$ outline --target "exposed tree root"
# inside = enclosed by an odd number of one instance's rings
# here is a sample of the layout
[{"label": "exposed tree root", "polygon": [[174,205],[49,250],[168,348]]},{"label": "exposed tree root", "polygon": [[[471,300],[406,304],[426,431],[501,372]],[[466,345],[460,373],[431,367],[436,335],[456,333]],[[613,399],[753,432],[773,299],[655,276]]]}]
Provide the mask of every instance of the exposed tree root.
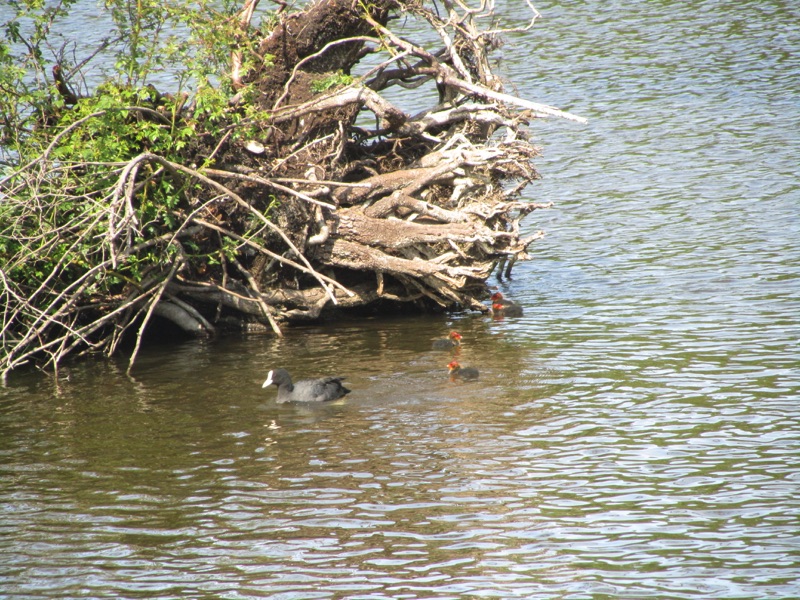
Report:
[{"label": "exposed tree root", "polygon": [[[133,362],[145,329],[154,317],[165,318],[191,334],[212,334],[221,322],[257,323],[281,336],[281,324],[318,319],[324,310],[413,303],[421,308],[486,310],[487,280],[493,272],[506,277],[541,233],[520,237],[520,220],[533,210],[547,207],[519,199],[525,186],[539,177],[532,162],[539,155],[524,129],[533,119],[549,115],[583,122],[580,117],[504,93],[501,80],[492,70],[488,55],[499,43],[491,1],[472,8],[460,2],[444,2],[441,13],[421,2],[378,1],[366,6],[347,0],[320,0],[301,13],[279,12],[276,24],[258,44],[261,67],[245,72],[240,52],[231,53],[236,108],[251,102],[268,113],[255,137],[237,138],[234,127],[221,139],[210,140],[182,165],[146,151],[113,171],[117,178],[103,195],[78,199],[95,203],[94,222],[77,224],[80,239],[99,235],[101,259],[88,269],[58,263],[39,290],[20,290],[0,272],[3,309],[1,373],[33,360],[54,366],[75,350],[115,351],[126,330],[137,331]],[[168,179],[185,196],[168,214],[177,226],[167,233],[151,237],[140,213],[146,186]],[[112,297],[93,294],[97,283],[149,251],[170,257]],[[429,26],[442,45],[433,51],[404,38],[387,26],[390,14],[399,12]],[[393,86],[416,86],[431,82],[430,108],[411,116],[381,94]],[[32,187],[63,167],[48,157],[55,140],[38,161],[22,166],[8,181]],[[384,52],[385,62],[351,79],[365,54]],[[240,16],[244,36],[259,0],[248,0]],[[50,284],[72,268],[72,282],[51,294]],[[325,91],[315,93],[315,83],[339,77],[341,82]],[[529,30],[538,13],[527,3],[531,18],[514,32]],[[156,111],[145,118],[165,118]],[[55,233],[52,244],[65,242]]]}]

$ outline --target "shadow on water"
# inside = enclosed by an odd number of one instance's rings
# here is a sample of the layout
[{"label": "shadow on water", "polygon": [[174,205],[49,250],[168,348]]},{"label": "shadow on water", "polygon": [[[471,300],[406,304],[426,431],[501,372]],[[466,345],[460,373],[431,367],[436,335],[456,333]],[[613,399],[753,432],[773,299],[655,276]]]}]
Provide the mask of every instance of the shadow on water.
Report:
[{"label": "shadow on water", "polygon": [[[535,344],[519,342],[504,329],[508,324],[482,316],[460,316],[447,319],[432,317],[362,320],[288,330],[282,340],[268,335],[232,336],[213,341],[194,341],[148,348],[141,353],[131,376],[125,374],[127,363],[122,360],[83,364],[66,369],[58,382],[31,376],[14,377],[4,399],[14,410],[5,413],[6,419],[48,429],[48,437],[56,441],[59,454],[74,460],[106,463],[110,470],[136,468],[183,469],[197,462],[192,456],[230,444],[229,436],[257,440],[270,431],[336,425],[362,434],[373,427],[388,427],[391,420],[411,429],[431,418],[445,418],[456,423],[490,423],[503,413],[547,395],[554,387],[543,382],[545,375],[537,359]],[[351,392],[345,399],[323,404],[277,404],[275,387],[261,388],[268,369],[284,367],[297,379],[335,374],[344,375]],[[453,359],[480,368],[480,380],[473,382],[450,381],[446,364]],[[445,351],[431,350],[432,340],[445,336],[453,328],[464,336],[461,348]],[[41,400],[21,404],[18,398],[38,396]],[[369,455],[371,442],[364,441],[362,450]],[[11,419],[14,411],[26,413]]]}]

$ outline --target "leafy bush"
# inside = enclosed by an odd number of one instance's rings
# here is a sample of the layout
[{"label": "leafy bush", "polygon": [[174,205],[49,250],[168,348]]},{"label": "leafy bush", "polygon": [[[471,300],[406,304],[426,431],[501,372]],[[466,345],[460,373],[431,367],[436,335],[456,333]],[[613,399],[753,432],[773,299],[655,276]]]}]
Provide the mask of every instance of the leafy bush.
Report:
[{"label": "leafy bush", "polygon": [[[107,36],[96,47],[87,48],[78,40],[69,40],[56,47],[53,33],[78,0],[63,0],[52,8],[37,0],[9,0],[13,16],[0,26],[0,302],[5,307],[0,324],[0,373],[31,360],[49,359],[54,366],[74,341],[91,346],[98,327],[126,327],[132,318],[95,320],[98,314],[126,306],[135,314],[141,298],[151,299],[164,291],[156,286],[178,268],[203,268],[231,255],[231,240],[218,239],[207,244],[186,238],[187,218],[205,202],[202,183],[172,168],[187,162],[199,137],[220,140],[249,134],[259,115],[232,109],[227,102],[232,93],[227,72],[232,47],[242,50],[244,70],[248,68],[249,42],[241,35],[236,14],[241,5],[228,0],[182,0],[165,4],[158,0],[105,0],[103,14],[111,25]],[[156,78],[175,82],[169,94],[150,84]],[[98,81],[95,64],[105,73]],[[113,337],[102,343],[114,345],[119,339]]]}]

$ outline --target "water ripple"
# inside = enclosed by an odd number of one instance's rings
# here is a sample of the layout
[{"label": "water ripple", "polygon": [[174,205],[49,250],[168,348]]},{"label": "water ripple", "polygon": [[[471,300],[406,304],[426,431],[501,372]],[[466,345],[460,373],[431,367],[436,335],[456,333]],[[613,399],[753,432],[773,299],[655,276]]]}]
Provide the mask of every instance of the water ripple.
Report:
[{"label": "water ripple", "polygon": [[[392,598],[797,598],[800,490],[800,253],[798,107],[795,90],[800,89],[796,10],[782,3],[724,5],[702,0],[662,7],[614,1],[597,8],[576,2],[536,5],[545,17],[530,34],[503,47],[504,59],[522,94],[591,117],[586,128],[536,120],[531,128],[547,150],[538,165],[546,179],[531,188],[532,200],[556,202],[555,210],[533,212],[524,225],[549,234],[531,247],[535,260],[516,266],[514,279],[495,283],[525,306],[525,317],[494,320],[468,315],[359,320],[293,329],[284,339],[226,339],[143,351],[135,379],[116,363],[75,366],[61,386],[23,376],[0,392],[0,589],[13,598]],[[316,407],[280,406],[260,387],[265,371],[280,365],[300,374],[343,373],[354,392],[343,401]],[[430,351],[430,340],[458,327],[466,339],[458,359],[482,369],[479,383],[455,385],[445,375],[450,355]]]}]

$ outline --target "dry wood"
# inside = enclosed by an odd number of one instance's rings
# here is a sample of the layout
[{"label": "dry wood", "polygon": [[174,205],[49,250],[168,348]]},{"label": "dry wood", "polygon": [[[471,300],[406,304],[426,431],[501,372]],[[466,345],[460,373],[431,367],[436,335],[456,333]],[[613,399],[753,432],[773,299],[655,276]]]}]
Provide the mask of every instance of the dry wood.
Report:
[{"label": "dry wood", "polygon": [[[282,324],[319,318],[326,311],[412,303],[422,310],[484,310],[490,274],[508,278],[516,261],[528,258],[528,248],[542,233],[522,234],[521,220],[534,210],[548,207],[522,199],[521,192],[539,176],[533,163],[539,152],[525,130],[538,117],[552,116],[585,123],[580,116],[506,93],[490,57],[500,34],[528,31],[539,15],[528,0],[521,0],[530,17],[517,28],[497,29],[494,0],[470,5],[460,0],[447,0],[441,5],[378,0],[366,5],[346,0],[317,0],[300,12],[277,11],[275,25],[258,40],[250,26],[260,0],[246,0],[237,18],[242,29],[241,46],[231,49],[232,111],[241,110],[246,98],[268,114],[257,134],[241,135],[235,119],[220,137],[199,143],[181,164],[144,150],[128,162],[105,165],[115,183],[89,195],[67,189],[36,206],[18,207],[23,222],[37,224],[24,232],[26,246],[0,270],[0,372],[5,373],[30,361],[55,368],[67,355],[82,351],[115,352],[127,331],[135,336],[132,367],[147,328],[156,317],[168,320],[196,335],[209,335],[234,319],[244,328],[259,327],[281,336]],[[19,167],[0,189],[6,199],[23,189],[39,189],[74,165],[61,164],[52,157],[59,140],[104,114],[102,110],[82,118],[60,132],[38,158]],[[165,233],[149,234],[141,209],[148,186],[169,179],[180,192],[176,206],[165,212],[176,225]],[[23,264],[34,248],[39,252],[68,249],[34,289],[21,289],[5,274]],[[61,202],[91,203],[93,210],[67,226],[52,229],[48,215]],[[431,28],[425,45],[406,39],[389,26],[391,14],[401,14]],[[426,109],[410,115],[386,97],[385,91],[396,86],[417,89]],[[96,262],[81,269],[69,260],[70,250],[92,239],[97,243]],[[165,258],[136,279],[126,279],[124,265],[158,253]],[[125,281],[114,295],[97,295],[91,290],[113,278]],[[258,52],[260,67],[243,74],[244,52]],[[165,117],[155,110],[130,106],[129,111],[161,123]],[[362,57],[380,52],[376,67],[361,67]],[[324,92],[314,86],[333,81]]]}]

